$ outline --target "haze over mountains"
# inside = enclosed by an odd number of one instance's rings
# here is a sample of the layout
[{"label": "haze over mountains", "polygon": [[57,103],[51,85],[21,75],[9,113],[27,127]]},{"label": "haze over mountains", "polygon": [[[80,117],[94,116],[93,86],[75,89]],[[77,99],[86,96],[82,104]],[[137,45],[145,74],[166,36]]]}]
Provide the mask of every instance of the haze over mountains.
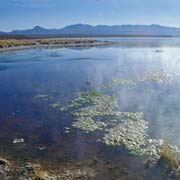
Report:
[{"label": "haze over mountains", "polygon": [[171,27],[167,27],[153,24],[151,25],[116,25],[112,26],[104,25],[100,25],[94,26],[86,24],[73,24],[75,25],[70,25],[60,29],[47,29],[39,26],[35,26],[35,27],[31,29],[19,30],[14,30],[10,32],[1,32],[0,30],[0,34],[22,35],[44,34],[68,34],[72,35],[73,34],[92,35],[180,35],[180,28]]}]

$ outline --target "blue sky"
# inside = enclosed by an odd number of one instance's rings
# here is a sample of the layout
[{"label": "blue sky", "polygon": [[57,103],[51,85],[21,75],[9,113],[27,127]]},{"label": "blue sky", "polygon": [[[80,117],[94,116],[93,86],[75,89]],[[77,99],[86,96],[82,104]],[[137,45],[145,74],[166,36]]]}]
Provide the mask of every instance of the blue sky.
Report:
[{"label": "blue sky", "polygon": [[101,24],[106,24],[110,25],[119,24],[158,24],[162,25],[180,27],[180,0],[0,0],[0,30],[5,31],[9,31],[15,29],[22,29],[31,28],[38,25],[48,28],[59,28],[63,27],[67,25],[79,23],[85,23],[94,25]]}]

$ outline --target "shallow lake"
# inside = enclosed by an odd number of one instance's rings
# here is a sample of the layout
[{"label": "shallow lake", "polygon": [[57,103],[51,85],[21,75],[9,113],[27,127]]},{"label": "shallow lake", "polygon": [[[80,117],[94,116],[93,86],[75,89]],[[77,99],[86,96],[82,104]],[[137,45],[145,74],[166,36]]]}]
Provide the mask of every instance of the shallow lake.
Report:
[{"label": "shallow lake", "polygon": [[[121,82],[111,89],[107,89],[108,93],[114,93],[118,100],[118,107],[120,112],[142,112],[144,115],[144,120],[148,122],[147,135],[153,139],[162,139],[166,142],[180,147],[180,59],[180,48],[176,47],[130,47],[96,47],[98,48],[80,49],[36,49],[0,53],[0,154],[15,160],[18,163],[25,162],[29,160],[37,161],[43,164],[56,165],[68,163],[83,164],[89,166],[93,160],[97,158],[102,164],[100,172],[96,179],[118,179],[118,173],[108,173],[106,166],[109,161],[114,165],[125,167],[132,172],[132,176],[141,179],[149,172],[144,166],[142,159],[137,156],[130,154],[128,150],[122,146],[116,146],[112,147],[97,141],[101,133],[97,131],[88,133],[71,125],[75,121],[72,115],[65,111],[60,111],[50,105],[60,104],[67,105],[68,101],[75,96],[76,93],[83,92],[93,89],[102,89],[114,80],[121,80]],[[160,75],[158,80],[147,78],[147,74],[154,76],[153,73],[169,73],[172,77],[170,80],[166,78],[162,80]],[[23,137],[24,143],[13,144],[14,139],[18,139]],[[121,83],[125,80],[129,80],[132,83]]]}]

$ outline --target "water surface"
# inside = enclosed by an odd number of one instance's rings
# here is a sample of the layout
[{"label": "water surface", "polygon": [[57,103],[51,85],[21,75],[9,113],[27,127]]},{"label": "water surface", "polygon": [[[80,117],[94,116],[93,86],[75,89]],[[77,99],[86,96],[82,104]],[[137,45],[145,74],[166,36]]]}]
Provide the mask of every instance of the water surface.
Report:
[{"label": "water surface", "polygon": [[[177,47],[150,47],[142,48],[114,47],[105,47],[103,48],[79,49],[36,49],[13,52],[5,52],[0,54],[0,153],[9,156],[19,162],[23,162],[29,160],[35,160],[41,162],[53,162],[59,164],[71,162],[88,164],[93,158],[100,158],[103,162],[109,160],[116,164],[118,164],[142,175],[146,170],[143,164],[139,158],[132,155],[121,146],[115,147],[108,147],[104,144],[96,141],[97,134],[87,134],[79,129],[71,128],[73,117],[66,112],[57,111],[49,105],[53,103],[59,103],[66,104],[69,99],[73,97],[75,93],[93,88],[100,88],[115,79],[123,79],[132,78],[145,73],[158,72],[166,72],[171,73],[175,76],[172,81],[158,84],[153,82],[138,83],[133,87],[128,85],[116,87],[113,91],[117,95],[120,108],[120,111],[135,112],[143,112],[146,120],[149,124],[148,134],[152,138],[163,139],[169,143],[176,145],[180,147],[180,129],[179,125],[180,105],[180,84],[179,80],[180,62],[180,49]],[[14,138],[23,138],[26,143],[18,144],[13,144]],[[38,95],[48,95],[48,98],[44,98],[37,99],[33,97]],[[107,177],[107,172],[98,177],[113,178],[113,174]],[[69,126],[71,129],[69,134],[65,133],[64,128]],[[45,150],[40,150],[41,147],[45,147]],[[90,86],[85,82],[91,82]]]}]

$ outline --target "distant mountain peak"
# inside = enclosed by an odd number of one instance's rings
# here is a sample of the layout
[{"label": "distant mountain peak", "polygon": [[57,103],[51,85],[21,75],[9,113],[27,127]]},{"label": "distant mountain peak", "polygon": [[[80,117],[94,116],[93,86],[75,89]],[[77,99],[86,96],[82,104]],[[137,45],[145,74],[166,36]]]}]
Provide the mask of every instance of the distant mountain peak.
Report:
[{"label": "distant mountain peak", "polygon": [[[48,29],[37,25],[33,28],[32,29],[18,30],[11,31],[10,33],[5,33],[8,34],[12,34],[16,35],[19,34],[23,35],[34,34],[64,34],[69,35],[73,34],[82,35],[180,35],[180,28],[168,27],[162,26],[157,24],[145,25],[139,25],[137,24],[133,25],[129,24],[125,25],[126,24],[120,25],[97,25],[95,26],[87,24],[78,23],[78,24],[69,25],[63,28],[59,29]],[[4,32],[0,32],[1,35]]]},{"label": "distant mountain peak", "polygon": [[32,29],[37,30],[46,29],[40,26],[37,25]]},{"label": "distant mountain peak", "polygon": [[80,27],[78,28],[83,27],[94,27],[92,25],[79,23],[77,24],[75,24],[69,25],[63,28],[63,29],[66,28],[72,27],[75,28]]}]

